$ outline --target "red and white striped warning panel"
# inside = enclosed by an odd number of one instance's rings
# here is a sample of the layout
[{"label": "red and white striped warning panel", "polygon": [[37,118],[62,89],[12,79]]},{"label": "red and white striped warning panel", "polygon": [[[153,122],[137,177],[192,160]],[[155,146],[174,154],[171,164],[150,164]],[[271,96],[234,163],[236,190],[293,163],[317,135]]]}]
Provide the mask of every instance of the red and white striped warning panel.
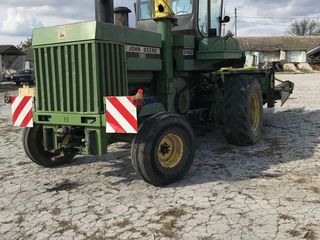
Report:
[{"label": "red and white striped warning panel", "polygon": [[12,121],[14,126],[19,127],[33,127],[33,119],[32,115],[33,103],[33,97],[29,96],[12,96],[14,97],[10,97],[11,108],[12,112]]},{"label": "red and white striped warning panel", "polygon": [[128,97],[106,97],[106,133],[138,133],[137,108],[133,102],[134,97],[126,96]]}]

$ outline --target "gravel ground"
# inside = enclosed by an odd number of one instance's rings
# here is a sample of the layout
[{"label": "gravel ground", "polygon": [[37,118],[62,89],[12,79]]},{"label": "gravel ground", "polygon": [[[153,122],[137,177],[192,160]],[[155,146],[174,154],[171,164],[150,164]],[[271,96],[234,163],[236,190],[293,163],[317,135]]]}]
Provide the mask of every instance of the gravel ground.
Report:
[{"label": "gravel ground", "polygon": [[14,85],[0,85],[0,239],[203,239],[320,239],[320,96],[320,73],[308,75],[279,75],[283,79],[289,79],[295,82],[296,86],[295,92],[284,107],[265,110],[265,117],[263,139],[254,147],[240,147],[228,145],[224,139],[220,128],[214,128],[209,133],[206,128],[197,129],[197,152],[194,164],[191,170],[183,180],[165,188],[156,188],[141,181],[131,166],[129,155],[130,145],[117,143],[111,146],[109,155],[101,157],[79,157],[70,165],[48,170],[31,163],[22,150],[20,129],[10,127],[10,107],[4,104],[3,97],[8,89],[12,95],[16,89]]}]

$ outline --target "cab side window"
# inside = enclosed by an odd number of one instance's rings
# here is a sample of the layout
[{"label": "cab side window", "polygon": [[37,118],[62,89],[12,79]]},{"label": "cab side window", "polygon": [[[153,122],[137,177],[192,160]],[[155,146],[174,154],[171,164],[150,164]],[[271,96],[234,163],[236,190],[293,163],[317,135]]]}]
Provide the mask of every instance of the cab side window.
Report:
[{"label": "cab side window", "polygon": [[199,30],[201,34],[205,37],[209,36],[208,35],[208,1],[206,0],[199,0],[199,5],[198,22]]},{"label": "cab side window", "polygon": [[193,0],[172,0],[172,2],[171,7],[174,12],[176,16],[187,15],[187,14],[191,14],[193,9]]},{"label": "cab side window", "polygon": [[152,18],[152,14],[150,8],[150,4],[149,0],[140,0],[140,11],[139,11],[140,13],[139,20],[148,20]]},{"label": "cab side window", "polygon": [[221,24],[219,18],[221,17],[222,5],[222,0],[210,0],[211,2],[211,6],[210,13],[211,17],[210,26],[215,32],[216,30],[216,36],[219,36],[221,31]]}]

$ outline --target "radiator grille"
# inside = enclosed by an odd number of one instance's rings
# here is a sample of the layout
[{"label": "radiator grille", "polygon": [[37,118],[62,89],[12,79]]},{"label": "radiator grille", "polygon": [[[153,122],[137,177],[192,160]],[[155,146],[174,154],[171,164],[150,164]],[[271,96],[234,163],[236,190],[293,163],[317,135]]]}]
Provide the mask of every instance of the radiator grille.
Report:
[{"label": "radiator grille", "polygon": [[96,42],[88,42],[66,45],[58,45],[35,48],[35,62],[36,76],[37,98],[37,111],[50,112],[55,112],[84,113],[95,114],[104,112],[103,99],[104,96],[126,96],[128,92],[125,52],[124,45],[118,44],[94,41]]}]

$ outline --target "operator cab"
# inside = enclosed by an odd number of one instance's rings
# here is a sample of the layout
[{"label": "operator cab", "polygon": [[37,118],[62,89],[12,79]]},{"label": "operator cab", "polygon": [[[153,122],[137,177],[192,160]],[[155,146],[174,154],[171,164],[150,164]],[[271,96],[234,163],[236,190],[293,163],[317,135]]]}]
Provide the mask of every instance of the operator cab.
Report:
[{"label": "operator cab", "polygon": [[[200,38],[217,36],[221,36],[221,24],[225,22],[229,22],[231,18],[227,17],[222,18],[223,0],[171,0],[171,8],[175,14],[175,18],[177,18],[177,25],[172,30],[173,34],[177,34],[192,35]],[[138,29],[156,32],[156,22],[152,19],[152,15],[151,6],[154,6],[154,0],[137,0],[137,27]]]}]

